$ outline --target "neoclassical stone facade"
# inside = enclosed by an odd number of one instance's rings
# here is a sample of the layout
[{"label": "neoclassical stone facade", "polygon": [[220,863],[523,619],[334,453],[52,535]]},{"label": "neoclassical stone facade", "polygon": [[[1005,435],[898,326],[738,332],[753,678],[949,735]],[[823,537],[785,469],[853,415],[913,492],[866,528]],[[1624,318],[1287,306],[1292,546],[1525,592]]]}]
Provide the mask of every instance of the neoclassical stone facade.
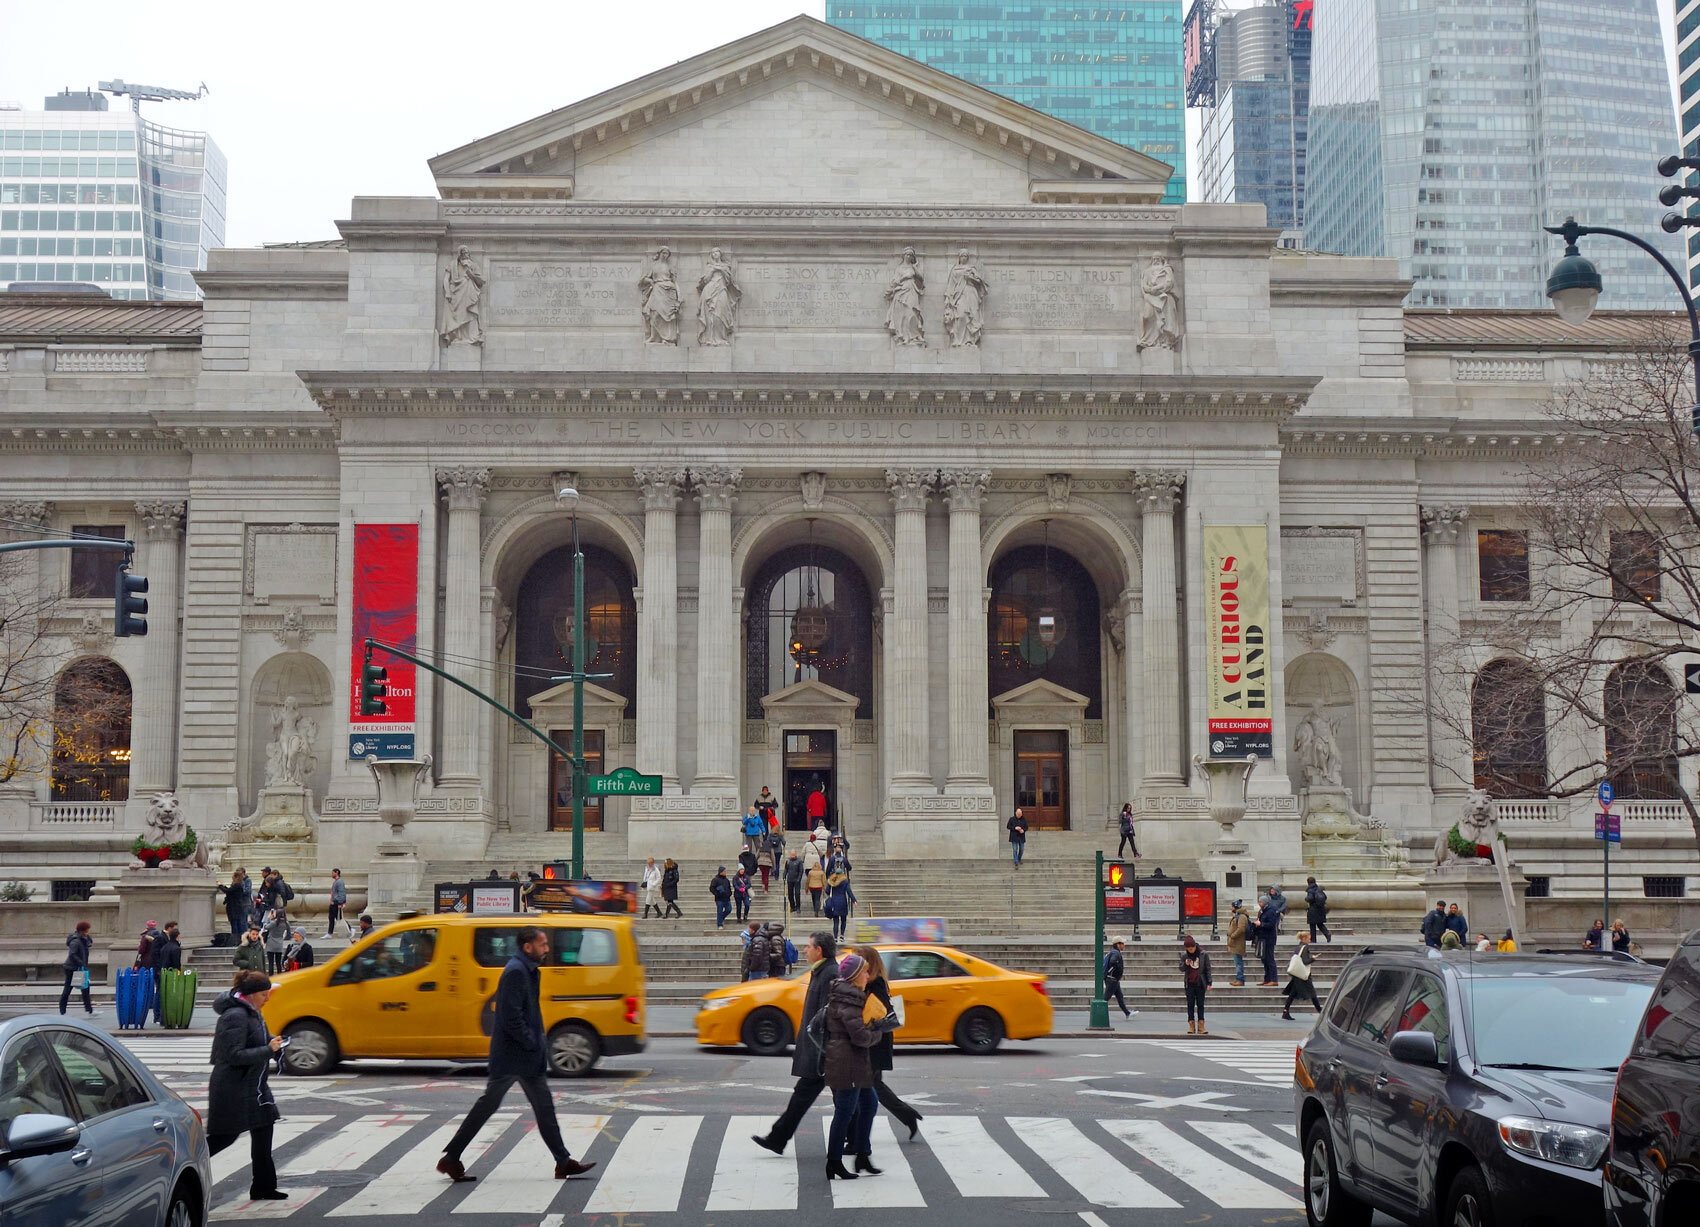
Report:
[{"label": "neoclassical stone facade", "polygon": [[[311,791],[321,865],[368,859],[381,836],[368,768],[350,753],[359,525],[413,525],[418,540],[417,645],[549,730],[569,730],[570,552],[574,521],[586,552],[592,668],[585,722],[595,770],[629,766],[663,777],[664,795],[595,806],[603,847],[637,855],[723,856],[735,817],[765,783],[789,803],[824,784],[834,819],[883,856],[993,857],[1018,801],[1095,847],[1131,799],[1148,859],[1186,869],[1217,834],[1190,760],[1205,751],[1204,526],[1263,525],[1270,571],[1267,660],[1274,755],[1254,772],[1244,835],[1261,866],[1292,873],[1305,865],[1292,731],[1314,704],[1330,720],[1351,808],[1417,848],[1452,821],[1471,753],[1424,716],[1431,636],[1471,633],[1475,527],[1494,522],[1513,470],[1554,443],[1539,422],[1543,398],[1620,342],[1600,329],[1557,333],[1547,320],[1407,315],[1392,264],[1277,252],[1257,207],[1161,204],[1161,164],[802,18],[435,158],[435,198],[355,198],[339,242],[213,253],[200,309],[105,305],[76,325],[15,304],[0,312],[0,510],[14,523],[119,526],[136,541],[153,608],[146,640],[112,640],[109,601],[74,596],[65,556],[31,556],[26,582],[65,596],[49,628],[66,657],[111,657],[134,688],[130,796],[171,788],[201,830],[256,814],[276,707],[288,698],[313,728]],[[412,735],[436,760],[415,832],[429,855],[478,856],[492,839],[559,828],[564,777],[542,745],[459,689],[418,677]],[[138,829],[138,808],[58,798],[48,763],[0,788],[0,827],[50,840],[64,832]],[[1560,876],[1586,849],[1583,813],[1547,803],[1526,823]]]}]

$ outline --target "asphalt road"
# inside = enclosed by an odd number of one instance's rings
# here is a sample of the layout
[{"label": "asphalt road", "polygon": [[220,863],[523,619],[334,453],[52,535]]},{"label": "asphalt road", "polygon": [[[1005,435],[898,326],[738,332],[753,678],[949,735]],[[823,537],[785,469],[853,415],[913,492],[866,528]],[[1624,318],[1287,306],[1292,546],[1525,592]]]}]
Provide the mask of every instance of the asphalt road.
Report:
[{"label": "asphalt road", "polygon": [[[827,1107],[818,1106],[783,1159],[747,1142],[777,1115],[792,1088],[788,1058],[755,1058],[738,1051],[702,1051],[686,1039],[656,1039],[642,1056],[614,1059],[589,1078],[551,1084],[571,1150],[599,1166],[586,1178],[558,1183],[517,1090],[465,1157],[476,1184],[454,1186],[433,1171],[443,1144],[482,1087],[482,1069],[437,1063],[354,1062],[323,1078],[273,1080],[286,1118],[277,1127],[276,1148],[288,1201],[249,1205],[245,1143],[215,1157],[215,1222],[286,1218],[299,1225],[359,1220],[389,1227],[421,1217],[475,1227],[562,1227],[566,1224],[741,1224],[839,1218],[846,1223],[1003,1225],[1048,1222],[1103,1227],[1152,1222],[1258,1225],[1302,1222],[1300,1163],[1291,1123],[1292,1039],[1138,1039],[1106,1037],[1009,1044],[995,1056],[976,1058],[945,1049],[901,1049],[890,1083],[927,1116],[914,1143],[883,1114],[875,1130],[874,1159],[884,1174],[829,1186],[823,1172]],[[204,1105],[207,1043],[205,1036],[124,1034],[121,1039],[192,1104]]]}]

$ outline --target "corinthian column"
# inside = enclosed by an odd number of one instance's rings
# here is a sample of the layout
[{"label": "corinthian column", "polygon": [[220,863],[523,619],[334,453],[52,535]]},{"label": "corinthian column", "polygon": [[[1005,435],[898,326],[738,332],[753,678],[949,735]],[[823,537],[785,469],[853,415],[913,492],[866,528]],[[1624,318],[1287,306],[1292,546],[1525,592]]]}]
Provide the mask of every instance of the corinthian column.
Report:
[{"label": "corinthian column", "polygon": [[892,611],[886,642],[886,703],[892,715],[892,786],[894,791],[932,791],[928,735],[927,581],[925,529],[926,505],[934,478],[931,472],[906,469],[886,471],[886,480],[895,508],[895,554]]},{"label": "corinthian column", "polygon": [[638,625],[637,711],[638,719],[637,770],[662,776],[665,790],[677,791],[677,582],[676,509],[687,479],[684,468],[634,468],[634,478],[643,495],[645,510],[643,592]]},{"label": "corinthian column", "polygon": [[1467,509],[1461,506],[1423,506],[1421,512],[1425,545],[1425,582],[1427,593],[1427,651],[1433,713],[1428,721],[1431,732],[1431,785],[1437,794],[1460,795],[1473,785],[1474,772],[1471,741],[1461,734],[1469,719],[1469,694],[1456,653],[1459,639],[1460,606],[1458,544]]},{"label": "corinthian column", "polygon": [[[477,682],[479,669],[472,663],[480,654],[479,624],[480,605],[479,532],[481,508],[489,488],[490,469],[458,466],[436,470],[436,479],[447,505],[447,530],[444,578],[444,650],[449,671]],[[469,786],[479,781],[479,700],[459,687],[447,686],[443,688],[442,783]]]},{"label": "corinthian column", "polygon": [[736,467],[711,467],[690,472],[700,508],[698,603],[697,770],[693,791],[736,791],[740,723],[737,711],[736,670],[739,639],[734,609],[731,555],[731,506],[743,472]]},{"label": "corinthian column", "polygon": [[983,790],[989,787],[987,752],[988,693],[987,626],[981,565],[980,508],[990,478],[987,470],[942,472],[939,483],[947,495],[950,510],[948,611],[949,631],[949,772],[946,786],[948,791]]},{"label": "corinthian column", "polygon": [[1174,513],[1186,479],[1183,473],[1169,471],[1142,471],[1134,473],[1134,492],[1143,518],[1142,588],[1142,671],[1144,698],[1144,788],[1182,787],[1186,778],[1180,767],[1181,717]]},{"label": "corinthian column", "polygon": [[141,522],[144,547],[137,571],[148,579],[149,633],[144,642],[142,676],[133,688],[134,700],[130,792],[132,798],[145,798],[155,792],[173,790],[176,780],[176,741],[179,685],[178,668],[180,641],[178,626],[178,598],[185,503],[160,500],[137,501],[134,508]]}]

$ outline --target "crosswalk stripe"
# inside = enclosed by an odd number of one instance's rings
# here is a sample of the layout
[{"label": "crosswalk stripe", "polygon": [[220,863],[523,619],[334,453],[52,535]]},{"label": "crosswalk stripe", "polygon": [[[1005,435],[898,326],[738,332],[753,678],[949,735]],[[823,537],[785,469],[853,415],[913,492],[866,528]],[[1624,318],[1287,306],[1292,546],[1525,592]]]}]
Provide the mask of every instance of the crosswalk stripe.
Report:
[{"label": "crosswalk stripe", "polygon": [[225,1203],[214,1209],[208,1217],[213,1222],[281,1219],[289,1217],[327,1191],[323,1186],[289,1189],[290,1197],[286,1200],[271,1200],[251,1201],[245,1198]]},{"label": "crosswalk stripe", "polygon": [[1274,1127],[1278,1130],[1287,1134],[1296,1140],[1296,1126],[1288,1123],[1277,1123]]},{"label": "crosswalk stripe", "polygon": [[678,1209],[691,1150],[702,1121],[702,1116],[644,1117],[633,1121],[584,1208],[584,1213],[674,1212]]},{"label": "crosswalk stripe", "polygon": [[[436,1174],[436,1163],[458,1127],[458,1121],[450,1121],[422,1140],[411,1145],[383,1173],[348,1200],[327,1212],[326,1217],[417,1214],[452,1186]],[[485,1154],[518,1118],[517,1114],[494,1115],[462,1154],[462,1161],[469,1167]]]},{"label": "crosswalk stripe", "polygon": [[1191,1127],[1215,1143],[1292,1185],[1302,1184],[1302,1163],[1299,1154],[1289,1146],[1275,1140],[1258,1130],[1240,1124],[1217,1121],[1192,1121]]},{"label": "crosswalk stripe", "polygon": [[[215,1185],[249,1167],[251,1152],[247,1137],[239,1137],[235,1143],[212,1158],[212,1174]],[[286,1116],[274,1124],[272,1141],[273,1153],[281,1151],[286,1145],[315,1127],[331,1120],[329,1115]]]},{"label": "crosswalk stripe", "polygon": [[1004,1198],[1045,1197],[1045,1192],[991,1137],[979,1118],[968,1116],[928,1116],[924,1122],[926,1143],[963,1197],[1000,1197]]},{"label": "crosswalk stripe", "polygon": [[[851,1182],[831,1181],[830,1187],[835,1209],[922,1207],[926,1205],[909,1164],[898,1145],[888,1120],[882,1115],[875,1120],[871,1134],[874,1161],[883,1171],[878,1178],[864,1177]],[[826,1137],[830,1141],[831,1119],[823,1116],[822,1121]]]},{"label": "crosswalk stripe", "polygon": [[[554,1179],[554,1159],[533,1126],[528,1126],[519,1141],[492,1171],[482,1176],[469,1195],[453,1209],[454,1214],[535,1212],[546,1210],[564,1184]],[[574,1157],[582,1157],[610,1120],[606,1115],[566,1115],[559,1118],[564,1141]]]},{"label": "crosswalk stripe", "polygon": [[295,1179],[318,1172],[356,1170],[425,1119],[425,1115],[384,1113],[361,1117],[294,1160],[281,1170],[280,1176]]},{"label": "crosswalk stripe", "polygon": [[1178,1134],[1168,1126],[1158,1122],[1138,1120],[1108,1120],[1099,1123],[1109,1132],[1132,1147],[1150,1161],[1199,1191],[1219,1206],[1238,1209],[1276,1208],[1285,1209],[1303,1209],[1295,1198],[1228,1164]]},{"label": "crosswalk stripe", "polygon": [[752,1135],[766,1132],[770,1123],[769,1117],[734,1116],[730,1119],[719,1151],[706,1211],[731,1211],[792,1210],[797,1208],[799,1183],[797,1163],[794,1154],[776,1157],[751,1141]]},{"label": "crosswalk stripe", "polygon": [[1179,1208],[1177,1203],[1126,1168],[1102,1147],[1088,1138],[1069,1120],[1062,1118],[1009,1117],[1008,1122],[1021,1140],[1092,1204],[1122,1208]]}]

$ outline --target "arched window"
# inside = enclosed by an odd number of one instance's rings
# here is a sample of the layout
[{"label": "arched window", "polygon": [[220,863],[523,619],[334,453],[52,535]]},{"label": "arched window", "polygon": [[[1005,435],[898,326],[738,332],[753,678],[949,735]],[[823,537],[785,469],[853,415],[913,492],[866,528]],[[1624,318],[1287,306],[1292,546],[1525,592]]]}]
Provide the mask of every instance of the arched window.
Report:
[{"label": "arched window", "polygon": [[[570,546],[549,551],[532,566],[521,583],[515,607],[516,665],[536,672],[515,675],[515,708],[529,715],[530,697],[556,685],[548,675],[564,675],[571,670],[573,622],[573,552]],[[635,682],[636,624],[632,574],[619,558],[598,546],[583,546],[586,623],[586,673],[607,673],[613,676],[596,683],[628,699],[627,717],[635,716],[637,699]]]},{"label": "arched window", "polygon": [[992,598],[988,616],[989,694],[994,697],[1016,687],[1041,678],[1088,697],[1085,719],[1101,719],[1100,657],[1101,653],[1100,605],[1096,586],[1085,570],[1069,554],[1039,544],[1013,549],[994,565],[991,575]]},{"label": "arched window", "polygon": [[1543,692],[1538,677],[1529,666],[1516,660],[1504,659],[1488,662],[1479,672],[1472,687],[1471,706],[1474,771],[1474,786],[1498,798],[1543,796],[1547,783],[1547,747]]},{"label": "arched window", "polygon": [[872,606],[868,586],[859,568],[846,556],[828,547],[806,544],[780,550],[759,569],[746,597],[746,719],[764,719],[763,696],[811,678],[857,697],[856,719],[873,719],[872,684]]},{"label": "arched window", "polygon": [[56,684],[53,722],[52,799],[67,801],[128,801],[131,749],[131,686],[125,673],[115,662],[102,658],[83,658],[65,667]]},{"label": "arched window", "polygon": [[1607,772],[1618,799],[1674,799],[1678,796],[1676,692],[1664,670],[1649,662],[1628,662],[1613,669],[1606,679],[1603,707]]}]

